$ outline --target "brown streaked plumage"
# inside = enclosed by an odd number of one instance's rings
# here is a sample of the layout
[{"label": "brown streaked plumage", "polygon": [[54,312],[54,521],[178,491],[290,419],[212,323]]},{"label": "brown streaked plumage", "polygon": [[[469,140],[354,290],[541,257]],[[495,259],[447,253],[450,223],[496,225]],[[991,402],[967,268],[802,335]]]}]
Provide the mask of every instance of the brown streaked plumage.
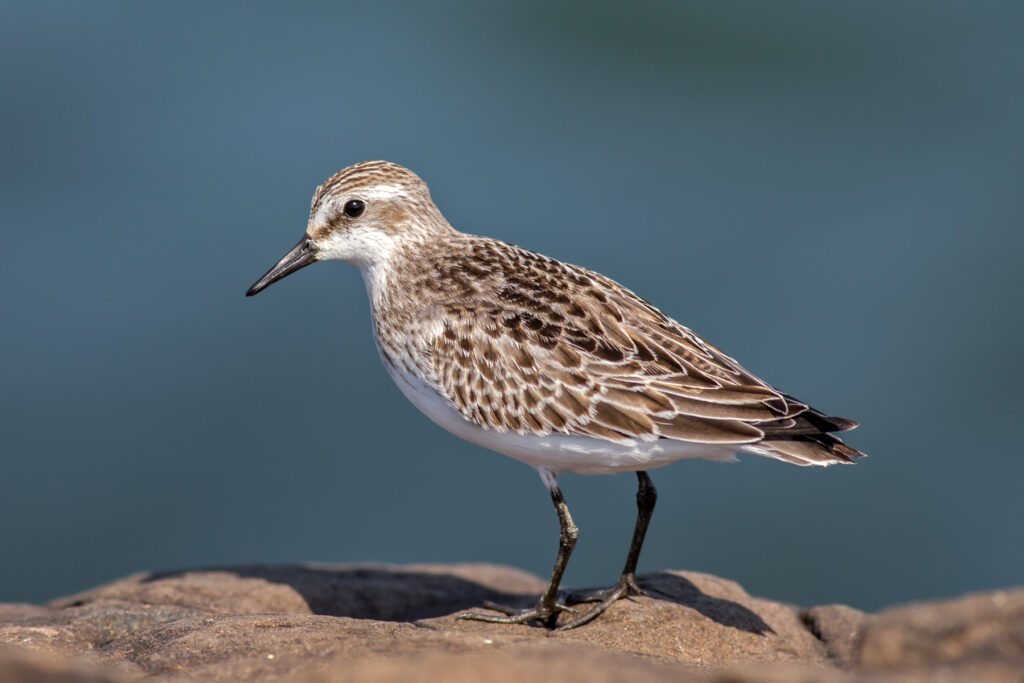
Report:
[{"label": "brown streaked plumage", "polygon": [[314,260],[343,259],[360,267],[371,299],[375,336],[383,361],[405,395],[434,421],[457,435],[535,466],[550,489],[562,526],[563,543],[549,587],[536,608],[484,619],[521,622],[537,620],[553,625],[566,606],[556,600],[557,588],[576,533],[556,482],[559,472],[599,473],[636,471],[640,481],[638,525],[620,584],[600,596],[598,607],[561,627],[579,626],[602,613],[615,600],[639,589],[632,576],[656,494],[645,471],[690,456],[725,460],[734,451],[745,451],[801,465],[848,463],[862,455],[834,435],[857,426],[850,420],[828,416],[759,380],[728,356],[626,288],[599,274],[500,241],[454,231],[433,203],[426,185],[411,170],[380,161],[356,164],[332,176],[315,192],[305,239],[248,291],[250,295]]},{"label": "brown streaked plumage", "polygon": [[785,443],[774,457],[808,463],[851,460],[856,454],[828,433],[853,427],[851,422],[829,418],[763,383],[726,355],[625,288],[600,275],[498,241],[456,233],[428,245],[403,274],[407,285],[383,300],[377,315],[377,330],[383,350],[393,364],[401,362],[430,381],[463,416],[484,428],[521,433],[582,435],[617,441],[669,438],[705,443],[759,443],[774,450],[779,441],[796,441],[809,446],[791,450]]}]

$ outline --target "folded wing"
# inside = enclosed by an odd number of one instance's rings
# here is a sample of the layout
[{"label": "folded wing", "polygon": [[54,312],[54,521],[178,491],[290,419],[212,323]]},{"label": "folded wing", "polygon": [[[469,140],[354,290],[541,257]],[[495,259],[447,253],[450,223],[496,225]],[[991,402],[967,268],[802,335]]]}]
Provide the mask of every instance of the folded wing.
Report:
[{"label": "folded wing", "polygon": [[612,441],[671,439],[710,444],[724,444],[798,464],[828,464],[862,455],[831,434],[856,427],[856,422],[825,415],[762,382],[729,357],[622,286],[595,273],[523,251],[524,258],[542,259],[531,264],[534,277],[524,279],[522,264],[500,283],[498,296],[443,306],[433,311],[430,329],[435,330],[423,351],[425,368],[441,392],[463,416],[486,428],[520,433],[584,435]]}]

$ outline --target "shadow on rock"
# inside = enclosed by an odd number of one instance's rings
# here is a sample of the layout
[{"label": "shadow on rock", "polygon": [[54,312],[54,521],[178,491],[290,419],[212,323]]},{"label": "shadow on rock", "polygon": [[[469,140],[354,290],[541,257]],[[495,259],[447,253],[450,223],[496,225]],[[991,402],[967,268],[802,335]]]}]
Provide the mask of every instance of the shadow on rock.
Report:
[{"label": "shadow on rock", "polygon": [[[509,593],[448,573],[436,573],[385,567],[252,566],[248,567],[207,567],[200,571],[223,572],[246,578],[258,578],[272,583],[288,585],[304,599],[314,614],[375,620],[409,622],[443,616],[479,606],[483,601],[512,602],[522,601],[530,593]],[[197,570],[160,572],[150,575],[145,581],[150,582],[183,576]]]},{"label": "shadow on rock", "polygon": [[757,613],[736,602],[707,595],[694,584],[682,576],[665,572],[643,576],[638,579],[639,584],[652,598],[670,601],[690,608],[718,624],[758,635],[775,632]]},{"label": "shadow on rock", "polygon": [[[449,572],[385,566],[307,566],[263,566],[208,568],[201,571],[228,573],[239,577],[261,579],[271,583],[289,586],[300,595],[314,614],[386,621],[410,622],[439,617],[478,607],[485,601],[527,606],[535,602],[541,589],[536,579],[519,574],[513,577],[500,574],[501,568],[478,566],[472,571]],[[640,577],[640,583],[652,599],[672,602],[692,609],[718,624],[758,635],[775,632],[760,616],[738,602],[705,594],[687,578],[671,573],[659,573]],[[155,572],[143,581],[152,582],[184,576],[192,571]]]}]

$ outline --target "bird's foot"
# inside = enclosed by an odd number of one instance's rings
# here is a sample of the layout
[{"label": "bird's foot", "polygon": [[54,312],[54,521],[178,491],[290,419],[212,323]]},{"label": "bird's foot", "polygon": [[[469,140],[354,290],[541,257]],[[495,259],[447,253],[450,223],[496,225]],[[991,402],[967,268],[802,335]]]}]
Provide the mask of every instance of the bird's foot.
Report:
[{"label": "bird's foot", "polygon": [[643,596],[647,593],[638,586],[632,573],[621,575],[619,582],[610,588],[569,594],[567,601],[573,604],[595,602],[599,603],[583,614],[562,625],[558,626],[555,630],[562,631],[573,629],[591,622],[605,612],[612,604],[620,599],[632,596]]},{"label": "bird's foot", "polygon": [[501,612],[503,616],[466,612],[459,614],[456,618],[462,620],[470,620],[503,624],[527,624],[534,621],[539,622],[547,628],[553,628],[560,612],[579,613],[576,609],[567,605],[564,601],[556,600],[550,605],[546,605],[542,601],[532,608],[515,608],[488,601],[483,602],[481,606],[485,609]]},{"label": "bird's foot", "polygon": [[611,596],[619,593],[623,590],[627,591],[618,597],[637,596],[643,596],[648,594],[636,582],[634,574],[623,574],[616,585],[607,588],[584,591],[574,591],[567,594],[566,603],[571,605],[594,602],[603,602]]}]

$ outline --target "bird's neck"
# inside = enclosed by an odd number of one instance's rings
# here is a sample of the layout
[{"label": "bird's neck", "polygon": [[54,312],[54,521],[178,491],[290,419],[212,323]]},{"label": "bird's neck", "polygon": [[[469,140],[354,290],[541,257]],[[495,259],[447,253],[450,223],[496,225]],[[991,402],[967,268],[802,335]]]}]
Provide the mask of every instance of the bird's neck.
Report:
[{"label": "bird's neck", "polygon": [[444,230],[433,230],[395,236],[392,243],[380,250],[378,258],[360,263],[355,263],[361,272],[371,304],[378,315],[385,312],[396,313],[415,308],[426,301],[420,301],[420,294],[428,291],[419,286],[422,281],[430,278],[436,264],[449,250],[449,244],[461,234],[446,225]]}]

